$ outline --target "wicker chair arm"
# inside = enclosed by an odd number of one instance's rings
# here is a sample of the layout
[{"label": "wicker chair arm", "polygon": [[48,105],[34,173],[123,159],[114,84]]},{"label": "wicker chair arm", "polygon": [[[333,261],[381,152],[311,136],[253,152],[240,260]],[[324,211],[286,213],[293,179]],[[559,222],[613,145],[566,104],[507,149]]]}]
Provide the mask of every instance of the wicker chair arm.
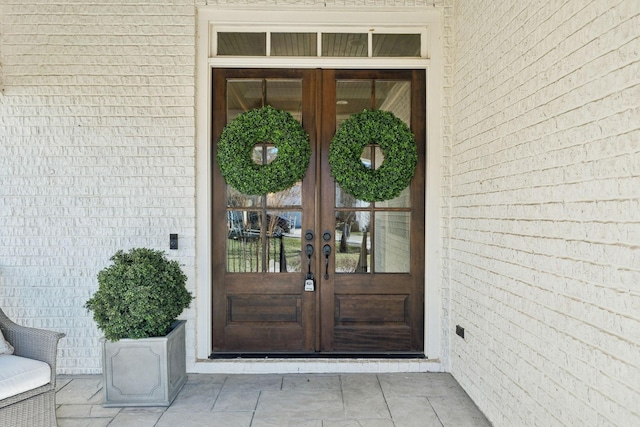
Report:
[{"label": "wicker chair arm", "polygon": [[51,384],[55,384],[57,349],[58,342],[65,334],[53,331],[34,328],[18,325],[7,317],[0,308],[0,328],[5,338],[15,349],[14,355],[46,362],[51,368],[52,374]]}]

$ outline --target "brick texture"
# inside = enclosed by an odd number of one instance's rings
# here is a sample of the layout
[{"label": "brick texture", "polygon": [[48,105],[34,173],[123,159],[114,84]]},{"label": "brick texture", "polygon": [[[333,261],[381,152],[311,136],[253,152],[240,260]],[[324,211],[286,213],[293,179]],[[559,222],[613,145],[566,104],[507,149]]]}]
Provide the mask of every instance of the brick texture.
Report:
[{"label": "brick texture", "polygon": [[[390,7],[439,6],[442,0],[254,0],[240,1],[186,0],[33,0],[1,0],[0,11],[0,305],[20,323],[63,331],[68,335],[60,344],[59,374],[100,373],[99,331],[83,305],[97,288],[96,276],[116,250],[140,245],[165,250],[171,257],[180,261],[189,277],[188,287],[195,292],[195,103],[196,7],[204,5],[307,6],[361,6]],[[195,361],[195,309],[188,309],[182,316],[192,321],[187,326],[187,360]],[[180,234],[180,250],[168,250],[169,233]]]},{"label": "brick texture", "polygon": [[[85,0],[2,0],[0,12],[0,304],[19,323],[65,331],[59,358],[60,373],[100,373],[99,333],[83,305],[97,287],[96,275],[116,249],[141,246],[168,250],[168,233],[180,233],[180,249],[169,254],[182,263],[195,292],[195,7],[199,5],[314,6],[433,6],[443,8],[443,44],[445,56],[443,113],[442,288],[442,360],[495,425],[639,425],[640,377],[640,125],[640,37],[640,8],[635,0],[550,2],[430,0],[113,0],[96,2]],[[195,314],[192,308],[182,316],[193,321],[187,333],[187,358],[195,360]],[[457,323],[467,328],[465,341],[451,333]]]},{"label": "brick texture", "polygon": [[[99,332],[83,304],[97,288],[96,276],[116,250],[140,245],[163,250],[183,265],[194,290],[195,182],[194,115],[195,9],[193,0],[49,1],[2,0],[2,22],[2,92],[0,102],[0,304],[18,323],[64,331],[68,336],[60,342],[59,373],[100,373]],[[180,250],[168,251],[169,233],[180,233]],[[194,359],[194,330],[188,333],[190,359]],[[191,319],[195,316],[190,309],[183,317]]]},{"label": "brick texture", "polygon": [[[452,106],[452,140],[450,146],[450,208],[447,281],[451,288],[450,338],[452,373],[496,426],[570,426],[640,425],[640,206],[640,4],[635,0],[545,2],[510,1],[456,1],[451,25],[455,34],[455,51],[449,58],[453,65]],[[452,333],[457,323],[465,328],[465,340]]]}]

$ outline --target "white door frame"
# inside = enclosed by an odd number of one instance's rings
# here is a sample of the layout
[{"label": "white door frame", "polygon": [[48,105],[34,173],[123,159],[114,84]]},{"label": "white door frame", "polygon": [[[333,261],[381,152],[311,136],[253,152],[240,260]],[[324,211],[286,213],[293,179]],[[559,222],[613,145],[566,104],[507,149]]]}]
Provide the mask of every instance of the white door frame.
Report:
[{"label": "white door frame", "polygon": [[[195,360],[187,360],[188,372],[201,373],[373,372],[442,371],[446,366],[442,363],[441,344],[443,323],[442,314],[443,298],[440,254],[442,241],[440,236],[441,216],[442,109],[443,79],[442,19],[440,10],[431,7],[387,8],[247,7],[202,6],[197,11],[196,75],[196,320],[191,326],[196,345]],[[211,350],[211,293],[212,281],[210,264],[211,254],[211,228],[210,223],[211,201],[211,134],[211,71],[213,67],[258,68],[307,68],[426,69],[426,135],[427,141],[425,234],[425,353],[429,359],[261,359],[208,360]],[[422,35],[422,58],[410,58],[240,57],[215,56],[216,46],[215,35],[218,30],[234,31],[325,32],[382,32],[391,33],[420,31]]]}]

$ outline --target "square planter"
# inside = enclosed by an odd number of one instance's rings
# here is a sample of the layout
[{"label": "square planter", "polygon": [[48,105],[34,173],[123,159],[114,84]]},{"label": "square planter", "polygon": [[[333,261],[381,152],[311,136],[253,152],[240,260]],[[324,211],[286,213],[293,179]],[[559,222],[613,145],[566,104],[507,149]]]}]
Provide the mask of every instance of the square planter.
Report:
[{"label": "square planter", "polygon": [[104,407],[149,406],[169,406],[172,402],[186,381],[185,319],[174,323],[172,331],[167,336],[139,339],[124,339],[114,342],[102,338],[103,360]]}]

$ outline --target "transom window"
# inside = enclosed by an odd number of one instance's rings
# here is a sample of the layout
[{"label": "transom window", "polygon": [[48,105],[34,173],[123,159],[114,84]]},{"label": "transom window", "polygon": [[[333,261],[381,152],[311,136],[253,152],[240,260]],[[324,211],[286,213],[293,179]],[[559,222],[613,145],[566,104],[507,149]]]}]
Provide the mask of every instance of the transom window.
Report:
[{"label": "transom window", "polygon": [[278,57],[285,56],[308,57],[393,57],[420,58],[425,56],[422,49],[423,43],[421,33],[404,33],[397,31],[380,33],[371,31],[361,32],[274,32],[269,31],[253,32],[243,32],[218,30],[216,34],[216,50],[214,56],[264,56]]}]

